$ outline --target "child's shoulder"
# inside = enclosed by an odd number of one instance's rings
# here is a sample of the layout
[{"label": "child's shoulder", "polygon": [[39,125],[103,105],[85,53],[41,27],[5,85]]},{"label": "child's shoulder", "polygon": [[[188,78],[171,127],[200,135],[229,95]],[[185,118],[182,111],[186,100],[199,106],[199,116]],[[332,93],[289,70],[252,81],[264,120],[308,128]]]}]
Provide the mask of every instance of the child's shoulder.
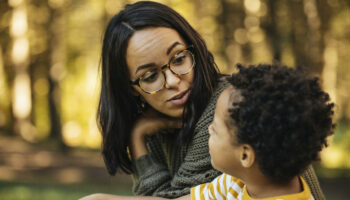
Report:
[{"label": "child's shoulder", "polygon": [[235,177],[229,175],[225,173],[223,173],[212,181],[212,182],[199,185],[195,187],[191,188],[191,199],[194,200],[199,200],[220,199],[224,199],[235,200],[240,198],[243,194],[244,187],[244,183],[239,179]]},{"label": "child's shoulder", "polygon": [[225,173],[222,174],[222,177],[223,181],[225,186],[226,184],[227,192],[228,192],[227,196],[231,195],[235,198],[239,198],[238,197],[243,191],[245,185],[240,179]]}]

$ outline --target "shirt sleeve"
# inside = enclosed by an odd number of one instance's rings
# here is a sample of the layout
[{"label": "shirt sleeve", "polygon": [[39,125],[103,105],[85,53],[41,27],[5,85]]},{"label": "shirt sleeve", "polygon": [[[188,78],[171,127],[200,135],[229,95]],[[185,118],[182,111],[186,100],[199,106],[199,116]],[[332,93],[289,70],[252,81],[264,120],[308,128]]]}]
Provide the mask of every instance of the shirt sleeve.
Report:
[{"label": "shirt sleeve", "polygon": [[226,180],[227,176],[226,174],[222,174],[216,178],[211,182],[202,184],[191,188],[190,197],[191,195],[191,200],[210,200],[215,199],[219,200],[222,199],[226,199],[228,188],[227,182]]}]

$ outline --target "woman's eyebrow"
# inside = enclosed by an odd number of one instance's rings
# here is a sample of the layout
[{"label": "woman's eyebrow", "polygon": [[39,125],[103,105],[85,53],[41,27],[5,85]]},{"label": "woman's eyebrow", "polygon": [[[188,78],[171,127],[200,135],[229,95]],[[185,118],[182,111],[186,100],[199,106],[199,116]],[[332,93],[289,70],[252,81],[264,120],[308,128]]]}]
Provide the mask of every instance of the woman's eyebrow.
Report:
[{"label": "woman's eyebrow", "polygon": [[173,43],[168,49],[166,53],[166,55],[169,55],[172,50],[178,45],[181,45],[181,43],[180,43],[177,41]]},{"label": "woman's eyebrow", "polygon": [[147,63],[149,64],[145,64],[138,67],[135,73],[136,75],[138,71],[148,68],[155,66],[155,63]]}]

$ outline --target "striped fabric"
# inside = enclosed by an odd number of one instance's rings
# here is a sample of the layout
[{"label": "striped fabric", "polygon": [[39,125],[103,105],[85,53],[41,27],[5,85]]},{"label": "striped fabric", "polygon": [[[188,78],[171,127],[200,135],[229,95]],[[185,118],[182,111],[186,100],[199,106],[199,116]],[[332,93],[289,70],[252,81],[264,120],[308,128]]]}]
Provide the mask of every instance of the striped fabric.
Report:
[{"label": "striped fabric", "polygon": [[242,199],[242,197],[244,185],[240,180],[229,175],[224,173],[213,180],[212,182],[204,184],[191,188],[191,199],[194,200],[211,200],[215,199],[220,200],[227,200],[225,199],[231,200]]},{"label": "striped fabric", "polygon": [[[191,200],[254,200],[254,198],[250,197],[243,182],[236,178],[224,173],[216,178],[210,183],[202,184],[195,187],[191,188]],[[306,183],[302,177],[300,177],[301,182],[304,190],[299,193],[282,196],[280,196],[269,198],[259,199],[262,200],[314,200],[313,196],[312,196],[309,188]]]}]

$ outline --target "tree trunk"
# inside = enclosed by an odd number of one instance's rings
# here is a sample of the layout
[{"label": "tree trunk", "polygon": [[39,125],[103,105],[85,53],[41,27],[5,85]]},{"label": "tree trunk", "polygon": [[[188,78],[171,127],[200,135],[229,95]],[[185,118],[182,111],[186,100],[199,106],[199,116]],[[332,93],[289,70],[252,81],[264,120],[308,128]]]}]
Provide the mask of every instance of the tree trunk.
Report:
[{"label": "tree trunk", "polygon": [[7,106],[0,107],[0,109],[3,113],[4,124],[0,126],[1,133],[5,133],[9,135],[14,135],[15,120],[12,106],[12,100],[11,89],[13,86],[13,80],[14,74],[13,67],[10,60],[5,52],[10,52],[11,46],[11,39],[9,34],[9,30],[10,18],[7,19],[5,17],[11,12],[11,8],[9,6],[5,1],[0,1],[0,18],[4,21],[6,20],[6,26],[0,27],[0,45],[1,61],[2,67],[2,71],[4,79],[4,85],[7,97],[6,101],[8,101]]},{"label": "tree trunk", "polygon": [[281,43],[282,43],[279,31],[277,27],[277,25],[279,18],[277,14],[277,10],[278,8],[277,6],[279,2],[272,0],[268,0],[267,2],[268,8],[267,17],[268,21],[264,27],[266,31],[267,39],[272,49],[273,57],[273,62],[276,63],[280,63],[281,61],[281,51],[282,51],[281,47]]},{"label": "tree trunk", "polygon": [[59,112],[61,101],[60,88],[59,90],[58,84],[60,77],[55,73],[65,66],[65,59],[64,52],[65,54],[64,41],[64,28],[63,7],[57,7],[55,8],[50,8],[51,14],[50,22],[48,25],[49,30],[48,31],[50,36],[49,41],[49,48],[48,52],[50,61],[49,62],[50,68],[47,79],[49,83],[49,91],[48,95],[50,122],[51,125],[50,130],[50,138],[57,142],[58,146],[62,151],[68,151],[68,146],[64,143],[63,138],[61,124],[61,120]]}]

